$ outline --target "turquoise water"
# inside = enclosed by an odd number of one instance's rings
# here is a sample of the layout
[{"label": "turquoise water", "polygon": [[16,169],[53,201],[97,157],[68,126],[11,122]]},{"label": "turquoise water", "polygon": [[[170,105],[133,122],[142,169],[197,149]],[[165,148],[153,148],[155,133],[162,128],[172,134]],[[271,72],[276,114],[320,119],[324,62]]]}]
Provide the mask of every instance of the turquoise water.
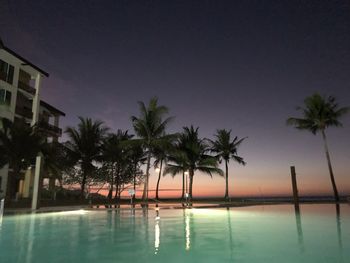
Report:
[{"label": "turquoise water", "polygon": [[0,228],[0,263],[28,262],[86,262],[190,262],[297,262],[350,262],[350,205],[344,204],[337,210],[335,205],[302,205],[300,214],[295,213],[293,206],[286,205],[220,209],[160,209],[158,218],[155,209],[133,211],[129,210],[115,211],[81,211],[50,213],[29,215],[4,216]]}]

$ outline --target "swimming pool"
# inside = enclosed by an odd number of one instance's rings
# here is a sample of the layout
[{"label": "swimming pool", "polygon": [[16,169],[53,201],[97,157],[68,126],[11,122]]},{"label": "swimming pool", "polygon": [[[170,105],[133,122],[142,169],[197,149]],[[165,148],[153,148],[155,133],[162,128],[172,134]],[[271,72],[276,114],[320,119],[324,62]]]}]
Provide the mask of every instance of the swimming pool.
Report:
[{"label": "swimming pool", "polygon": [[83,210],[67,212],[4,216],[0,229],[0,263],[28,262],[130,262],[258,262],[350,262],[350,206],[345,204],[336,209],[336,205],[302,205],[300,214],[294,212],[294,206],[286,205],[262,206],[224,209],[160,209],[159,214],[153,209],[146,210],[90,211]]}]

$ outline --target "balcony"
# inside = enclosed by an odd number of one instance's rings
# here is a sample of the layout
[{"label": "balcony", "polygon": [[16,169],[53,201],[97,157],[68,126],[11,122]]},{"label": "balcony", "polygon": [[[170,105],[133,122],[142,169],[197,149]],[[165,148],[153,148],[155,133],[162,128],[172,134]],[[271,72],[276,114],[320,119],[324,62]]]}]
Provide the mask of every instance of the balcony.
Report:
[{"label": "balcony", "polygon": [[36,91],[34,88],[27,84],[20,81],[18,83],[18,88],[23,90],[33,95],[35,95]]},{"label": "balcony", "polygon": [[33,115],[32,110],[27,108],[21,107],[16,107],[15,112],[15,114],[17,114],[21,116],[22,117],[29,118],[27,119],[32,119]]},{"label": "balcony", "polygon": [[58,127],[48,123],[44,121],[40,121],[38,124],[38,127],[45,132],[47,132],[56,136],[61,136],[62,134],[62,129]]}]

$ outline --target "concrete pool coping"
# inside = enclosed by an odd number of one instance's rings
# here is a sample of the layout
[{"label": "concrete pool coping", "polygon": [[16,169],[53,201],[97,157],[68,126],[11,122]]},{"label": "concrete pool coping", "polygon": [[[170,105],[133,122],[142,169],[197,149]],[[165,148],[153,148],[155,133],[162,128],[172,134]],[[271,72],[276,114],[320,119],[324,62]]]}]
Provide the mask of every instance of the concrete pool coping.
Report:
[{"label": "concrete pool coping", "polygon": [[[242,207],[254,206],[273,205],[295,205],[291,202],[276,202],[270,201],[268,202],[221,202],[209,203],[193,202],[191,206],[184,206],[181,202],[171,203],[158,203],[158,207],[156,203],[149,203],[148,206],[141,206],[145,204],[137,203],[134,208],[130,204],[112,205],[107,204],[105,205],[85,205],[63,206],[58,206],[42,207],[37,210],[31,210],[30,208],[26,208],[4,209],[4,215],[24,214],[33,213],[45,213],[54,212],[73,211],[77,210],[98,211],[130,210],[131,209],[137,210],[148,209],[153,209],[158,208],[163,210],[166,209],[189,209],[194,208],[198,209],[219,208]],[[325,201],[306,201],[300,202],[300,205],[307,204],[315,205],[320,204],[337,204],[336,202],[332,201]],[[340,204],[350,204],[349,202],[345,201],[341,201],[337,203]]]}]

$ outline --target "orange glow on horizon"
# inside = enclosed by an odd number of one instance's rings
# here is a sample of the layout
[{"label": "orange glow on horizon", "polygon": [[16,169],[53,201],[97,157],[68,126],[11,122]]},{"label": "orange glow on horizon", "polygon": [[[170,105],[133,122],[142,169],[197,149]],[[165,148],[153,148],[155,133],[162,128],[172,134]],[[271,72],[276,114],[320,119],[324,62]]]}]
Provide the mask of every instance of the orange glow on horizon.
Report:
[{"label": "orange glow on horizon", "polygon": [[[242,176],[229,179],[229,191],[231,197],[251,197],[284,196],[292,196],[291,182],[288,174],[287,174],[276,179],[275,178],[271,178],[263,180],[252,180],[249,178]],[[217,177],[210,178],[209,176],[199,174],[194,177],[193,192],[194,198],[199,197],[223,197],[225,189],[225,181],[223,178]],[[324,176],[317,176],[317,185],[314,177],[302,177],[298,178],[298,187],[300,196],[317,195],[331,195],[333,194],[329,178],[326,173]],[[159,196],[162,198],[180,198],[182,191],[182,177],[180,176],[173,178],[169,177],[161,177]],[[350,195],[350,182],[344,178],[339,178],[337,182],[340,194],[343,195]],[[150,182],[149,197],[154,199],[157,175],[151,175]],[[136,194],[137,198],[141,198],[143,191],[143,185],[137,187]],[[129,196],[127,189],[122,193],[122,197],[125,198]],[[98,193],[105,195],[108,195],[108,190],[103,190]]]}]

